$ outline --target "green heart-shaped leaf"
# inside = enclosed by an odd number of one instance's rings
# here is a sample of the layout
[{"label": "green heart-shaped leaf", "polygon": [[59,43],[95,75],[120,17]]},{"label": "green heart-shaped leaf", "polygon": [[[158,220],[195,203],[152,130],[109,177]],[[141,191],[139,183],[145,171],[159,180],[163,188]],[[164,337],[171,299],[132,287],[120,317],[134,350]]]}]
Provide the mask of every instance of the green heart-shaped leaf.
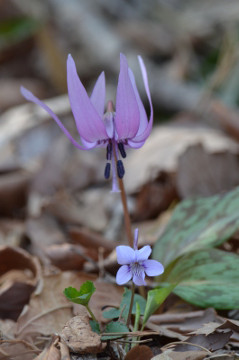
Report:
[{"label": "green heart-shaped leaf", "polygon": [[87,282],[83,283],[79,290],[76,289],[72,287],[65,288],[64,293],[67,298],[71,301],[75,303],[80,304],[84,306],[87,306],[89,302],[92,295],[96,289],[95,288],[93,282],[89,281],[85,281]]}]

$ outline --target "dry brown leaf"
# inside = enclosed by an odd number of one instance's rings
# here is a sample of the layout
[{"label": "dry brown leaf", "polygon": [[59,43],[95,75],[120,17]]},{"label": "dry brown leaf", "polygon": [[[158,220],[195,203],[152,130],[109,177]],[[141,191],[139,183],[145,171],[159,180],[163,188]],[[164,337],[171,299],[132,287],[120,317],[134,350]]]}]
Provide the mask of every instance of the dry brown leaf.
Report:
[{"label": "dry brown leaf", "polygon": [[96,277],[92,275],[88,275],[84,273],[62,272],[48,276],[43,278],[43,284],[41,289],[32,295],[28,306],[26,306],[17,321],[17,336],[24,339],[33,338],[37,335],[42,334],[47,336],[56,333],[60,332],[64,325],[72,316],[72,304],[65,297],[63,293],[64,289],[69,286],[73,286],[79,288],[82,283],[88,280],[94,281]]},{"label": "dry brown leaf", "polygon": [[163,352],[163,353],[152,358],[152,360],[203,360],[208,354],[208,352],[204,351],[195,351],[177,352],[170,349]]},{"label": "dry brown leaf", "polygon": [[197,335],[203,334],[204,335],[208,335],[215,332],[216,329],[220,327],[221,324],[216,322],[208,322],[210,323],[203,324],[203,326],[198,329],[194,331],[190,332],[190,334]]},{"label": "dry brown leaf", "polygon": [[102,191],[102,189],[89,189],[88,191],[84,191],[84,193],[81,193],[80,200],[79,202],[75,196],[69,194],[67,191],[63,190],[50,199],[48,204],[45,207],[45,211],[56,217],[61,221],[68,224],[75,225],[82,225],[91,229],[99,232],[104,231],[107,225],[108,218],[105,212],[102,208],[102,204],[103,204],[107,195],[109,196],[109,191]]},{"label": "dry brown leaf", "polygon": [[203,335],[194,335],[187,338],[186,342],[183,342],[175,346],[174,350],[177,351],[191,351],[198,350],[198,347],[201,347],[210,351],[214,351],[223,348],[228,342],[233,332],[229,330],[224,331],[226,332],[219,331],[215,331],[214,333],[207,335],[209,336]]},{"label": "dry brown leaf", "polygon": [[48,344],[45,348],[34,360],[61,360],[61,352],[58,347],[59,343],[59,336],[54,336],[50,344]]},{"label": "dry brown leaf", "polygon": [[0,175],[0,196],[1,200],[0,215],[3,216],[9,216],[13,217],[22,213],[24,207],[26,206],[28,189],[31,176],[30,174],[23,170],[15,171]]},{"label": "dry brown leaf", "polygon": [[201,328],[204,324],[212,322],[220,324],[224,323],[224,319],[218,315],[214,309],[208,307],[208,309],[190,312],[177,313],[171,312],[167,312],[162,314],[152,315],[150,318],[150,322],[158,324],[181,334],[187,334],[197,330]]},{"label": "dry brown leaf", "polygon": [[61,352],[61,360],[71,360],[70,358],[70,354],[69,349],[64,341],[62,339],[59,341],[59,345]]},{"label": "dry brown leaf", "polygon": [[71,238],[73,243],[82,245],[82,246],[93,249],[98,253],[99,248],[102,247],[106,252],[107,253],[112,251],[115,247],[115,243],[106,239],[106,238],[101,235],[100,234],[90,230],[88,228],[82,227],[70,226],[68,229],[69,235]]},{"label": "dry brown leaf", "polygon": [[6,340],[9,339],[14,339],[16,331],[16,322],[12,320],[8,319],[2,320],[1,318],[0,321],[0,339]]},{"label": "dry brown leaf", "polygon": [[0,262],[1,266],[0,271],[0,315],[2,319],[8,318],[11,319],[16,320],[21,312],[24,305],[28,303],[31,294],[34,290],[40,278],[41,270],[40,265],[38,260],[22,249],[8,246],[0,246]]},{"label": "dry brown leaf", "polygon": [[89,321],[89,317],[86,308],[81,307],[79,314],[68,321],[61,332],[61,336],[66,343],[73,352],[83,354],[89,353],[89,354],[101,352],[105,346],[101,342],[101,337],[96,333],[92,331]]},{"label": "dry brown leaf", "polygon": [[204,127],[186,126],[172,125],[170,126],[162,126],[154,128],[150,136],[150,137],[142,148],[136,151],[129,153],[127,160],[125,163],[126,170],[125,179],[125,184],[127,192],[134,193],[140,190],[142,186],[154,180],[159,176],[160,172],[173,173],[177,172],[178,157],[184,153],[189,146],[200,143],[208,153],[223,152],[228,152],[238,154],[238,144],[220,132],[216,130]]},{"label": "dry brown leaf", "polygon": [[21,221],[13,219],[1,219],[0,222],[0,245],[20,246],[25,234],[25,225],[23,221]]},{"label": "dry brown leaf", "polygon": [[203,326],[196,330],[190,333],[191,334],[197,335],[201,334],[208,335],[215,332],[215,330],[219,330],[221,329],[228,330],[232,330],[233,332],[230,339],[230,344],[235,344],[237,347],[237,345],[239,341],[239,321],[231,319],[223,319],[226,320],[222,323],[221,321],[217,322],[210,322],[203,325]]},{"label": "dry brown leaf", "polygon": [[78,271],[82,269],[85,262],[90,259],[97,260],[97,257],[94,251],[91,251],[91,249],[87,249],[82,246],[78,245],[70,244],[60,244],[58,245],[52,245],[45,248],[45,253],[51,262],[51,264],[63,270],[78,270]]},{"label": "dry brown leaf", "polygon": [[39,349],[34,345],[30,343],[23,340],[14,339],[12,340],[0,340],[0,359],[9,360],[9,359],[20,360],[24,359],[25,360],[31,360],[36,356],[34,355],[39,353]]},{"label": "dry brown leaf", "polygon": [[[228,151],[222,151],[211,154],[200,144],[190,146],[179,158],[178,163],[178,169],[176,177],[177,188],[180,196],[184,198],[195,196],[210,196],[225,191],[229,191],[239,184],[239,171],[238,154],[232,153]],[[203,169],[203,171],[199,171],[199,169]]]}]

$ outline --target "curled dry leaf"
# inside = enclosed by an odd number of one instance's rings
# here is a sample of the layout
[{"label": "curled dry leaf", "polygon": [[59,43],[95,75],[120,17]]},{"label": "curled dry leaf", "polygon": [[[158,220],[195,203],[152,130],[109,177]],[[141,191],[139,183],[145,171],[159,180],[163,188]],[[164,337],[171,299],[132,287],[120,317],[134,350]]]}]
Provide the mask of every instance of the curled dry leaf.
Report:
[{"label": "curled dry leaf", "polygon": [[62,329],[64,325],[72,316],[72,304],[66,298],[63,293],[64,289],[69,286],[79,288],[82,283],[88,280],[94,281],[96,277],[92,275],[88,275],[84,273],[62,272],[45,277],[42,279],[43,287],[33,294],[32,295],[28,306],[24,308],[24,309],[17,321],[17,337],[24,339],[29,339],[33,340],[38,334],[48,336],[54,333],[59,333]]},{"label": "curled dry leaf", "polygon": [[61,360],[62,358],[61,350],[59,347],[59,336],[54,336],[50,344],[48,344],[45,348],[34,360]]},{"label": "curled dry leaf", "polygon": [[78,353],[84,354],[89,353],[97,353],[102,351],[104,347],[101,341],[101,337],[97,333],[93,332],[89,323],[89,318],[86,308],[81,307],[79,315],[74,317],[67,322],[62,331],[61,336],[66,343],[73,352]]},{"label": "curled dry leaf", "polygon": [[0,246],[0,285],[1,283],[0,292],[0,317],[3,319],[9,318],[10,319],[16,320],[23,308],[28,302],[31,294],[34,290],[40,277],[41,269],[38,260],[22,249],[8,246]]}]

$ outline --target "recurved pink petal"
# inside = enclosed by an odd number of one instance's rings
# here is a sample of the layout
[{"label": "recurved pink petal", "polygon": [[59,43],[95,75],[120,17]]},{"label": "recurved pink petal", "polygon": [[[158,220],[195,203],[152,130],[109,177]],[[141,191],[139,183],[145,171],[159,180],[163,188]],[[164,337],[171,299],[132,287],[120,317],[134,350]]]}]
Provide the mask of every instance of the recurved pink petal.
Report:
[{"label": "recurved pink petal", "polygon": [[140,114],[138,105],[132,84],[129,76],[127,60],[122,53],[120,56],[120,71],[117,89],[116,100],[116,109],[115,122],[116,130],[119,139],[129,139],[134,138],[138,131],[140,122]]},{"label": "recurved pink petal", "polygon": [[99,140],[108,139],[104,124],[98,112],[92,104],[91,100],[89,98],[85,89],[78,76],[75,64],[73,58],[69,54],[67,62],[67,79],[69,98],[72,110],[76,123],[77,128],[79,133],[86,141],[91,142],[95,142]]},{"label": "recurved pink petal", "polygon": [[135,261],[135,252],[131,247],[123,245],[116,247],[117,258],[117,262],[121,265],[129,264]]},{"label": "recurved pink petal", "polygon": [[151,130],[152,130],[153,120],[153,108],[152,103],[151,96],[148,83],[148,78],[146,68],[142,59],[141,56],[138,56],[138,60],[140,65],[142,75],[145,88],[147,96],[149,101],[150,107],[150,117],[146,127],[145,126],[145,119],[142,118],[142,127],[141,125],[142,133],[140,130],[137,134],[134,139],[131,139],[132,141],[136,143],[140,142],[145,141],[150,134]]},{"label": "recurved pink petal", "polygon": [[129,267],[130,266],[124,265],[120,267],[116,275],[116,282],[119,286],[120,285],[127,283],[132,277],[132,274]]},{"label": "recurved pink petal", "polygon": [[27,100],[36,104],[42,107],[55,121],[68,138],[72,143],[72,144],[78,148],[83,150],[87,150],[96,146],[92,143],[88,144],[84,144],[84,146],[80,145],[71,135],[54,112],[44,103],[35,96],[28,90],[23,87],[20,88],[22,94]]},{"label": "recurved pink petal", "polygon": [[162,264],[159,262],[155,260],[146,260],[145,262],[144,260],[143,266],[147,275],[150,276],[156,276],[160,275],[164,272],[164,268]]},{"label": "recurved pink petal", "polygon": [[143,133],[143,131],[147,128],[148,124],[148,118],[143,104],[138,91],[136,84],[134,75],[131,69],[129,67],[129,75],[133,88],[138,105],[140,116],[140,121],[138,130],[136,136]]},{"label": "recurved pink petal", "polygon": [[90,98],[91,102],[98,113],[101,119],[103,118],[105,103],[105,75],[103,71],[98,78],[94,87]]}]

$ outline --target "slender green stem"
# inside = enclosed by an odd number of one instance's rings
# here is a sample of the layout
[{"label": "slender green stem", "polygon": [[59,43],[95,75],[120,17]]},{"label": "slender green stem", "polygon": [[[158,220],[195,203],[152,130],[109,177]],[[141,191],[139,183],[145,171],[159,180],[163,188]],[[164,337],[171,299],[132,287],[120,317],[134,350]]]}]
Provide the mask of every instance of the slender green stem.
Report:
[{"label": "slender green stem", "polygon": [[131,223],[130,217],[128,209],[127,202],[126,194],[123,181],[122,179],[118,178],[119,185],[120,189],[121,199],[123,207],[124,215],[124,219],[126,232],[128,239],[129,246],[133,247],[133,245],[134,241],[132,232]]},{"label": "slender green stem", "polygon": [[86,308],[94,321],[98,322],[96,318],[91,310],[87,304],[86,307]]},{"label": "slender green stem", "polygon": [[131,316],[133,307],[133,303],[135,290],[135,285],[136,284],[132,283],[131,292],[131,298],[130,303],[128,316],[126,325],[128,326],[126,327],[129,327]]}]

